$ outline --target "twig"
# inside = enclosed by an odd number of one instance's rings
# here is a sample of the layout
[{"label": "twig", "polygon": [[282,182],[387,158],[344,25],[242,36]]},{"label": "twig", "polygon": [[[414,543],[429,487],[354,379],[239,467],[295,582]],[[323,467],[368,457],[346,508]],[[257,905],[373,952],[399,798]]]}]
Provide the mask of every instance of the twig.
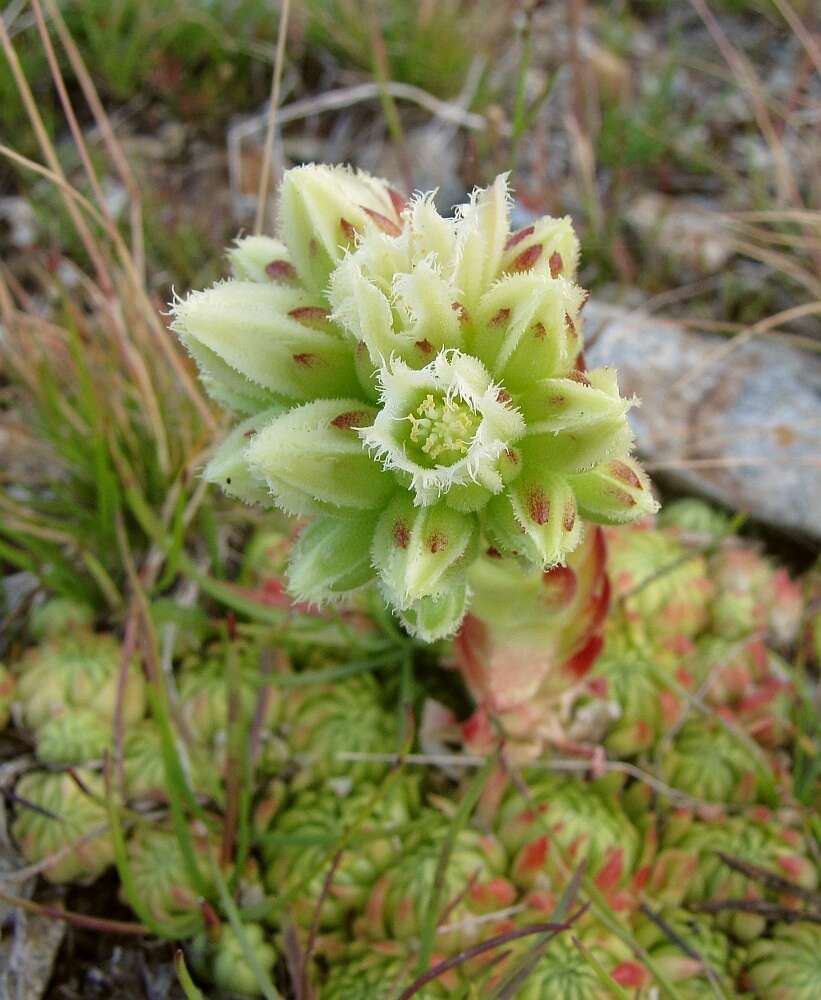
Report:
[{"label": "twig", "polygon": [[290,0],[283,0],[280,12],[276,51],[272,79],[270,103],[267,115],[267,128],[258,190],[254,231],[255,235],[261,234],[268,193],[276,118],[276,112],[279,101],[290,7]]},{"label": "twig", "polygon": [[438,978],[451,969],[459,966],[476,957],[520,938],[541,933],[550,933],[551,937],[568,929],[588,911],[590,904],[586,902],[564,923],[553,923],[549,922],[530,925],[498,935],[484,942],[479,943],[436,965],[413,981],[396,1000],[408,1000],[415,995],[428,983]]},{"label": "twig", "polygon": [[34,902],[30,900],[0,892],[0,901],[7,905],[41,916],[62,920],[74,926],[106,933],[142,936],[149,933],[148,928],[141,924],[100,918],[65,910],[59,907]]},{"label": "twig", "polygon": [[738,899],[719,899],[689,904],[689,909],[695,912],[702,912],[714,914],[724,912],[743,912],[756,914],[772,920],[790,923],[803,921],[821,924],[821,912],[806,910],[797,910],[774,903],[762,900]]},{"label": "twig", "polygon": [[719,856],[723,863],[732,869],[776,891],[788,893],[814,904],[821,910],[821,894],[801,886],[762,866],[732,856],[718,849],[715,853]]}]

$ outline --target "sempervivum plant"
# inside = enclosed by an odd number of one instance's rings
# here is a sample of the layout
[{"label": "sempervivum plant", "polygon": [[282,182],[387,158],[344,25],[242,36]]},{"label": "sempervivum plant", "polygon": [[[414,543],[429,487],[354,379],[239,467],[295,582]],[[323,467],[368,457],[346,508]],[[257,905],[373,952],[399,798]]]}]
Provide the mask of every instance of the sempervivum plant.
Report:
[{"label": "sempervivum plant", "polygon": [[464,620],[454,646],[457,664],[478,707],[463,728],[466,745],[479,750],[483,736],[495,738],[488,723],[491,718],[501,726],[508,740],[507,749],[523,758],[540,754],[546,741],[562,741],[571,702],[601,649],[603,624],[609,603],[609,586],[605,570],[605,547],[601,528],[589,529],[579,547],[568,556],[566,565],[523,571],[519,562],[493,548],[475,561],[467,577],[475,595],[471,610]]},{"label": "sempervivum plant", "polygon": [[[123,750],[123,764],[127,799],[165,801],[168,797],[168,780],[163,753],[163,746],[160,730],[153,720],[146,719],[130,727],[125,734]],[[189,746],[182,744],[177,748],[191,788],[198,794],[206,794],[213,798],[218,798],[219,788],[219,769],[215,767],[210,748],[198,743]]]},{"label": "sempervivum plant", "polygon": [[94,611],[90,606],[80,601],[64,597],[53,597],[35,606],[29,617],[29,632],[32,638],[38,642],[50,638],[60,637],[78,630],[84,630],[92,625],[94,618]]},{"label": "sempervivum plant", "polygon": [[445,871],[439,871],[451,826],[441,814],[431,809],[428,820],[420,819],[420,834],[405,839],[400,854],[373,886],[363,912],[354,925],[357,935],[378,941],[394,939],[407,944],[419,938],[427,922],[433,887],[437,885],[440,908],[434,945],[436,950],[444,954],[458,951],[494,933],[494,919],[486,919],[497,911],[501,914],[516,901],[516,889],[506,877],[507,857],[504,849],[496,838],[466,827],[458,830],[450,847]]},{"label": "sempervivum plant", "polygon": [[[712,979],[728,994],[732,995],[732,982],[729,974],[730,956],[730,942],[726,935],[715,927],[709,918],[675,907],[664,907],[652,917],[645,913],[635,922],[635,938],[638,944],[647,951],[656,966],[670,982],[690,985],[695,978],[705,985]],[[710,996],[709,989],[703,995]]]},{"label": "sempervivum plant", "polygon": [[[17,691],[18,710],[25,725],[36,731],[47,720],[68,711],[86,707],[96,713],[99,719],[110,723],[114,720],[121,663],[121,649],[114,636],[79,629],[61,637],[56,637],[28,651],[15,666],[19,676]],[[136,663],[130,663],[127,673],[123,696],[122,721],[127,724],[142,718],[145,709],[143,676]]]},{"label": "sempervivum plant", "polygon": [[290,560],[290,588],[297,598],[314,602],[329,601],[376,578],[384,597],[410,630],[428,640],[455,632],[470,600],[467,574],[477,554],[489,545],[543,569],[563,562],[582,538],[582,520],[620,524],[655,508],[647,479],[629,455],[633,440],[613,370],[584,371],[579,315],[585,294],[573,283],[578,246],[569,221],[545,218],[513,234],[509,231],[507,186],[504,176],[458,209],[454,218],[440,217],[428,195],[407,205],[382,182],[341,168],[309,166],[287,172],[281,188],[280,241],[242,242],[232,255],[236,278],[175,304],[175,328],[199,364],[207,389],[245,418],[219,449],[205,474],[245,501],[265,503],[312,518]]},{"label": "sempervivum plant", "polygon": [[[303,790],[283,809],[276,813],[269,837],[263,836],[266,884],[282,903],[289,917],[308,929],[314,921],[320,901],[319,925],[323,930],[338,927],[346,914],[362,905],[380,874],[400,849],[395,832],[411,820],[419,805],[418,783],[410,778],[393,784],[383,792],[374,785],[360,782],[348,795],[342,796],[329,788]],[[359,834],[384,833],[384,837],[368,837],[366,844],[346,849],[335,867],[332,880],[323,897],[323,887],[338,846],[347,832]],[[315,844],[306,845],[306,839],[316,838]]]},{"label": "sempervivum plant", "polygon": [[[262,996],[264,991],[258,977],[247,958],[246,948],[250,948],[261,973],[270,978],[276,963],[277,953],[264,928],[257,923],[243,922],[242,927],[243,941],[230,924],[223,924],[212,938],[203,933],[194,938],[189,947],[189,955],[196,970],[221,990],[232,996],[255,997]],[[279,997],[278,993],[264,995]]]},{"label": "sempervivum plant", "polygon": [[821,995],[821,929],[817,924],[800,923],[793,925],[776,925],[771,937],[754,942],[746,954],[744,964],[744,983],[760,1000],[813,1000]]},{"label": "sempervivum plant", "polygon": [[729,639],[738,639],[754,633],[766,638],[779,649],[789,647],[798,635],[803,609],[803,601],[800,585],[791,579],[785,567],[775,568],[765,556],[749,545],[733,544],[724,546],[711,559],[710,568],[716,589],[716,597],[711,608],[713,630],[718,634]]},{"label": "sempervivum plant", "polygon": [[369,761],[353,762],[338,758],[339,752],[390,753],[396,750],[396,718],[382,706],[378,685],[371,674],[359,674],[332,683],[307,684],[288,693],[283,729],[292,760],[300,768],[293,782],[298,787],[339,778],[351,780],[375,779],[386,771],[386,765]]},{"label": "sempervivum plant", "polygon": [[105,752],[113,743],[112,724],[102,719],[91,709],[78,706],[47,720],[36,730],[35,752],[40,761],[47,764],[66,765],[99,761]]},{"label": "sempervivum plant", "polygon": [[495,818],[498,835],[511,856],[511,878],[523,888],[533,892],[544,892],[555,898],[565,885],[572,871],[583,859],[587,859],[587,870],[614,909],[622,910],[632,905],[634,890],[640,887],[648,872],[645,856],[653,852],[655,837],[652,827],[642,836],[624,813],[615,797],[605,791],[573,779],[538,772],[527,775],[528,798],[516,789],[510,789]]},{"label": "sempervivum plant", "polygon": [[660,768],[661,775],[668,784],[690,796],[712,803],[746,804],[758,801],[767,801],[772,795],[772,776],[764,762],[739,735],[727,729],[720,719],[711,717],[699,717],[688,720],[676,735],[671,746],[661,755]]},{"label": "sempervivum plant", "polygon": [[646,522],[624,530],[608,532],[608,569],[613,590],[614,613],[609,623],[609,629],[614,641],[642,648],[657,658],[666,657],[677,661],[681,654],[693,650],[693,640],[708,626],[710,602],[713,596],[713,586],[708,577],[706,560],[696,552],[689,551],[672,533],[661,530]]},{"label": "sempervivum plant", "polygon": [[39,771],[27,773],[16,785],[17,813],[11,830],[22,856],[31,863],[48,861],[41,872],[50,882],[61,883],[68,882],[91,883],[114,861],[114,846],[109,831],[108,813],[104,804],[104,787],[99,775],[78,767],[73,774]]},{"label": "sempervivum plant", "polygon": [[[412,954],[403,955],[401,947],[394,943],[377,943],[366,947],[354,947],[333,962],[326,981],[319,991],[319,1000],[393,1000],[414,977],[415,959]],[[414,996],[421,1000],[456,1000],[462,996],[458,970],[453,970],[424,985]]]},{"label": "sempervivum plant", "polygon": [[[779,899],[774,893],[723,862],[717,852],[766,869],[806,889],[815,890],[819,875],[811,859],[807,856],[801,835],[795,830],[778,821],[763,809],[741,817],[724,817],[711,821],[698,820],[693,814],[682,811],[672,816],[665,832],[662,847],[648,885],[649,896],[675,905],[697,903],[709,900],[776,899],[785,905],[795,905],[796,899],[785,892]],[[742,941],[751,941],[760,936],[766,925],[766,918],[756,913],[727,910],[715,916],[717,926]]]}]

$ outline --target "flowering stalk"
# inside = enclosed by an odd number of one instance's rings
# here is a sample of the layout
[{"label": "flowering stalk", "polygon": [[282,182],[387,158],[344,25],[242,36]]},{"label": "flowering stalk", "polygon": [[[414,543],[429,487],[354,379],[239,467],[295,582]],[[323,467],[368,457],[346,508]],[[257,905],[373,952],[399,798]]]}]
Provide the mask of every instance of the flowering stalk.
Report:
[{"label": "flowering stalk", "polygon": [[281,188],[280,241],[256,237],[240,242],[230,254],[235,278],[175,303],[175,329],[198,363],[205,386],[218,401],[244,418],[218,450],[204,474],[234,496],[312,518],[290,560],[290,590],[298,600],[329,602],[374,580],[408,630],[428,641],[454,634],[463,619],[471,598],[470,570],[488,546],[541,572],[562,564],[583,538],[583,521],[621,524],[656,508],[646,477],[629,455],[633,443],[626,416],[633,401],[622,399],[612,370],[584,371],[579,314],[585,294],[574,282],[578,245],[569,220],[543,219],[513,234],[509,228],[507,183],[503,175],[446,219],[438,214],[429,195],[406,202],[383,182],[342,168],[310,166],[287,171]]}]

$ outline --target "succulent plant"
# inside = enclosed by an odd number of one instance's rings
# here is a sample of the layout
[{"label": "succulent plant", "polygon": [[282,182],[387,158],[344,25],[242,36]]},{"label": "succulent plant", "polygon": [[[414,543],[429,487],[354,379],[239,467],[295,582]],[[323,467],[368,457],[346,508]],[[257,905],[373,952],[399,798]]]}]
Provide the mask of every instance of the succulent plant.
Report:
[{"label": "succulent plant", "polygon": [[[806,854],[801,836],[797,831],[778,821],[763,808],[742,817],[721,817],[710,821],[697,819],[693,813],[678,811],[669,821],[647,888],[649,897],[673,905],[688,904],[706,901],[774,898],[772,891],[725,864],[717,852],[769,870],[807,889],[814,889],[818,882],[818,873],[813,863]],[[741,941],[748,942],[761,936],[767,920],[759,914],[727,910],[715,916],[717,926]],[[788,905],[796,901],[784,893],[780,900]]]},{"label": "succulent plant", "polygon": [[655,964],[670,982],[690,985],[695,978],[709,984],[711,973],[713,981],[718,982],[723,990],[732,995],[732,983],[729,971],[731,945],[727,937],[707,918],[676,907],[663,907],[657,912],[655,921],[646,915],[639,916],[634,928],[636,942],[647,952]]},{"label": "succulent plant", "polygon": [[396,750],[396,719],[382,707],[377,682],[371,674],[359,674],[331,683],[307,684],[289,691],[285,702],[283,730],[292,761],[300,768],[293,782],[297,788],[337,778],[343,778],[352,782],[375,779],[385,772],[387,765],[376,762],[354,762],[337,759],[338,752],[390,753]]},{"label": "succulent plant", "polygon": [[580,545],[568,557],[566,565],[524,571],[518,561],[493,549],[476,560],[467,577],[475,598],[455,641],[454,650],[458,666],[478,708],[463,728],[468,747],[482,750],[479,741],[484,731],[496,739],[484,719],[492,717],[504,729],[508,750],[524,758],[541,754],[547,741],[562,739],[571,701],[601,649],[603,624],[609,603],[609,585],[606,577],[604,540],[601,528],[589,529]]},{"label": "succulent plant", "polygon": [[708,626],[713,587],[707,575],[707,563],[701,555],[688,549],[670,533],[662,531],[645,522],[619,531],[608,530],[608,570],[613,590],[613,613],[608,624],[611,639],[641,649],[657,660],[663,655],[675,662],[693,649],[693,640]]},{"label": "succulent plant", "polygon": [[15,696],[16,686],[15,676],[4,664],[0,663],[0,731],[4,730],[8,724],[10,717],[12,704]]},{"label": "succulent plant", "polygon": [[738,735],[728,730],[717,717],[702,716],[689,719],[679,730],[670,746],[660,757],[660,774],[664,781],[674,788],[691,796],[712,803],[747,804],[762,800],[768,793],[767,768]]},{"label": "succulent plant", "polygon": [[[223,647],[215,647],[185,661],[178,677],[181,714],[195,741],[215,756],[219,767],[223,764],[228,739],[230,690],[227,655],[237,656],[238,675],[237,694],[239,718],[249,727],[259,701],[263,680],[259,667],[260,648],[238,642],[229,654]],[[281,694],[278,688],[269,685],[266,694],[264,724],[261,729],[263,741],[262,754],[267,760],[269,749],[277,759],[278,745],[273,730],[281,714]]]},{"label": "succulent plant", "polygon": [[[444,954],[455,952],[494,932],[493,921],[476,919],[505,909],[514,903],[517,894],[514,886],[506,877],[507,855],[495,836],[482,834],[472,828],[464,827],[456,832],[439,887],[440,920],[435,939],[435,950]],[[375,940],[398,940],[406,945],[419,936],[426,923],[433,885],[438,873],[450,825],[441,813],[430,808],[427,819],[420,817],[421,832],[405,839],[400,854],[373,886],[362,914],[355,923],[355,934]]]},{"label": "succulent plant", "polygon": [[619,938],[605,932],[592,936],[583,934],[579,940],[581,947],[572,940],[569,934],[561,934],[552,939],[548,947],[516,996],[520,1000],[600,1000],[608,995],[606,980],[611,978],[614,984],[626,987],[644,985],[649,978],[645,969],[635,960],[628,947]]},{"label": "succulent plant", "polygon": [[791,579],[786,569],[776,567],[754,547],[736,542],[721,548],[710,560],[710,572],[716,588],[716,596],[711,608],[713,630],[716,634],[729,639],[739,639],[754,633],[770,642],[778,648],[786,648],[793,644],[798,635],[803,609],[803,601],[800,585]]},{"label": "succulent plant", "polygon": [[[18,674],[17,699],[23,723],[35,731],[49,719],[66,711],[81,708],[93,710],[101,721],[114,722],[121,663],[121,649],[114,636],[79,629],[73,633],[52,639],[28,650],[15,667]],[[123,694],[122,717],[124,724],[135,722],[143,716],[145,708],[144,681],[139,667],[133,661],[128,668]]]},{"label": "succulent plant", "polygon": [[[243,943],[231,925],[226,923],[221,925],[213,937],[200,932],[188,945],[188,955],[196,971],[213,983],[220,990],[232,995],[252,997],[264,996],[264,991],[247,958]],[[243,922],[242,930],[246,946],[251,949],[263,973],[270,978],[277,960],[277,953],[264,928],[257,923]]]},{"label": "succulent plant", "polygon": [[[21,853],[28,863],[42,862],[54,855],[59,855],[42,869],[43,875],[53,883],[73,882],[86,884],[95,880],[114,860],[114,847],[108,828],[108,813],[101,801],[105,792],[99,775],[78,767],[74,772],[78,781],[70,773],[35,771],[24,775],[17,784],[15,791],[17,806],[12,832]],[[89,836],[97,827],[102,829],[93,836]]]},{"label": "succulent plant", "polygon": [[58,715],[46,720],[36,731],[35,753],[38,759],[43,763],[58,765],[69,765],[99,761],[114,742],[111,724],[98,716],[93,709],[79,707],[69,709]]},{"label": "succulent plant", "polygon": [[46,639],[59,638],[73,633],[78,630],[84,631],[93,624],[94,616],[93,608],[83,602],[63,597],[53,597],[37,605],[32,609],[29,619],[29,633],[35,641],[40,642]]},{"label": "succulent plant", "polygon": [[[348,795],[340,795],[330,788],[302,790],[293,801],[275,814],[272,831],[280,839],[264,849],[265,877],[269,889],[280,899],[285,901],[286,914],[301,926],[310,927],[316,915],[326,877],[344,833],[351,827],[360,833],[384,831],[384,836],[345,851],[336,865],[332,882],[322,902],[319,927],[326,929],[339,927],[346,913],[361,907],[379,876],[400,850],[401,842],[395,833],[413,817],[419,806],[418,783],[410,778],[393,784],[382,794],[375,785],[359,783]],[[306,838],[316,837],[326,842],[314,846],[304,843]],[[283,842],[290,836],[294,837],[293,845]]]},{"label": "succulent plant", "polygon": [[[128,858],[134,887],[142,904],[157,923],[167,926],[179,925],[180,918],[192,918],[192,927],[199,922],[199,893],[188,870],[180,843],[174,831],[160,827],[140,826],[129,839],[127,846]],[[209,850],[216,851],[216,845],[209,843],[206,837],[194,836],[193,841],[199,869],[208,884],[210,884]]]},{"label": "succulent plant", "polygon": [[[604,654],[596,663],[589,679],[590,698],[613,703],[617,708],[617,714],[607,729],[603,742],[609,752],[618,757],[632,756],[651,749],[665,732],[680,719],[683,706],[680,697],[664,682],[664,674],[646,661],[641,653],[627,651],[620,654]],[[590,703],[583,700],[582,705]]]},{"label": "succulent plant", "polygon": [[531,892],[547,892],[554,896],[566,883],[571,872],[583,859],[587,859],[587,871],[615,909],[623,910],[633,904],[633,890],[639,887],[648,874],[647,861],[655,842],[654,830],[648,829],[643,837],[623,812],[615,796],[574,779],[537,772],[525,774],[529,795],[526,799],[518,789],[509,790],[495,818],[498,835],[511,857],[511,878],[521,887]]},{"label": "succulent plant", "polygon": [[246,417],[216,453],[205,475],[245,501],[273,504],[290,513],[314,518],[291,556],[290,589],[300,601],[327,602],[376,578],[384,597],[410,631],[430,640],[455,632],[469,603],[467,572],[486,543],[544,569],[563,562],[582,537],[582,519],[619,524],[656,508],[647,479],[629,455],[632,439],[614,371],[584,371],[578,320],[584,293],[573,283],[578,247],[569,220],[543,219],[513,234],[509,232],[506,178],[473,195],[452,219],[440,217],[430,196],[419,196],[408,206],[383,182],[339,168],[308,166],[286,172],[281,189],[280,242],[241,242],[232,255],[236,278],[176,303],[176,330],[199,364],[205,385],[218,400]]},{"label": "succulent plant", "polygon": [[[160,730],[154,721],[146,719],[130,727],[125,734],[123,749],[123,763],[125,778],[125,790],[127,798],[134,800],[152,800],[165,801],[168,797],[168,781],[165,768]],[[184,744],[179,747],[181,761],[186,770],[191,788],[197,793],[218,797],[220,771],[214,767],[213,757],[209,748],[201,744],[195,744],[190,747]]]},{"label": "succulent plant", "polygon": [[809,923],[798,923],[791,925],[776,925],[770,937],[753,942],[746,955],[744,963],[744,982],[760,1000],[813,1000],[821,995],[821,926]]},{"label": "succulent plant", "polygon": [[[394,1000],[401,990],[414,979],[415,957],[411,954],[403,955],[400,947],[382,944],[365,947],[355,947],[332,963],[327,979],[319,992],[319,1000]],[[458,1000],[462,995],[460,989],[461,981],[455,970],[423,986],[415,996],[420,1000]]]},{"label": "succulent plant", "polygon": [[687,497],[666,503],[658,516],[659,527],[688,538],[695,539],[703,543],[717,540],[726,535],[732,523],[728,515],[702,500]]}]

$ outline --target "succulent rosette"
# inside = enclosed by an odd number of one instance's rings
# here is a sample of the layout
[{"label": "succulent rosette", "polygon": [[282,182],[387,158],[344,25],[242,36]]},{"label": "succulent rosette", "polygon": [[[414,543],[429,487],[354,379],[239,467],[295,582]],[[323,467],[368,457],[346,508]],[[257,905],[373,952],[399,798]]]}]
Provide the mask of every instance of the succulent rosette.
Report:
[{"label": "succulent rosette", "polygon": [[743,982],[759,1000],[813,1000],[821,995],[821,926],[812,923],[776,924],[771,937],[754,942],[745,955]]},{"label": "succulent rosette", "polygon": [[705,716],[691,718],[681,727],[671,744],[661,756],[660,771],[662,779],[672,787],[693,797],[711,803],[744,804],[767,801],[771,798],[773,777],[765,763],[738,734],[729,730],[719,718]]},{"label": "succulent rosette", "polygon": [[716,541],[728,533],[732,523],[729,516],[716,508],[697,498],[687,497],[665,503],[658,516],[659,526],[681,536],[686,541],[694,541],[702,544]]},{"label": "succulent rosette", "polygon": [[[18,676],[16,709],[25,725],[35,731],[48,720],[63,713],[83,708],[93,711],[101,721],[112,723],[114,719],[121,666],[121,648],[114,636],[80,630],[52,639],[28,650],[15,666]],[[135,722],[143,716],[145,708],[144,680],[138,665],[132,661],[129,665],[123,692],[122,717],[125,724]]]},{"label": "succulent rosette", "polygon": [[587,859],[587,871],[615,910],[625,910],[633,905],[635,893],[650,872],[647,866],[655,845],[655,833],[651,826],[641,835],[612,794],[572,778],[537,772],[526,775],[529,794],[526,798],[519,790],[511,789],[503,800],[495,819],[497,834],[511,857],[511,877],[516,884],[532,893],[547,893],[556,899],[566,884],[572,871],[583,859]]},{"label": "succulent rosette", "polygon": [[[806,889],[814,890],[818,883],[818,871],[806,851],[804,842],[799,832],[776,819],[763,808],[739,817],[724,816],[710,821],[697,819],[691,812],[679,811],[670,818],[647,889],[649,897],[671,905],[692,904],[708,901],[772,899],[793,907],[798,901],[788,893],[777,894],[725,864],[717,852],[771,871]],[[766,925],[766,918],[756,913],[727,910],[714,917],[717,927],[743,942],[752,941],[761,935]]]},{"label": "succulent rosette", "polygon": [[235,279],[177,302],[175,328],[201,368],[205,385],[219,401],[248,418],[233,431],[206,469],[206,476],[243,500],[268,504],[312,519],[290,559],[290,590],[300,601],[326,602],[376,579],[385,598],[410,631],[427,640],[447,636],[458,628],[469,602],[468,570],[487,544],[543,569],[562,563],[582,538],[582,520],[620,524],[655,508],[647,479],[629,455],[633,440],[613,370],[584,371],[579,314],[585,295],[574,282],[578,245],[569,220],[544,219],[511,234],[506,178],[477,193],[449,219],[439,215],[430,196],[418,196],[408,206],[384,182],[340,168],[309,166],[287,171],[281,188],[280,239],[240,243],[232,255]]},{"label": "succulent rosette", "polygon": [[22,855],[30,863],[43,862],[53,857],[41,871],[45,878],[54,883],[72,882],[86,884],[94,881],[114,861],[114,846],[109,831],[108,813],[104,804],[104,787],[99,775],[85,769],[77,768],[74,773],[35,771],[22,776],[15,789],[17,804],[12,833]]},{"label": "succulent rosette", "polygon": [[101,760],[106,750],[113,746],[113,736],[111,723],[99,717],[94,710],[86,708],[73,708],[45,721],[36,731],[35,751],[38,759],[43,763],[58,765],[69,765],[92,762]]},{"label": "succulent rosette", "polygon": [[787,570],[782,567],[777,568],[754,547],[736,541],[723,547],[710,559],[710,573],[715,584],[716,596],[711,606],[712,628],[715,633],[727,639],[739,639],[754,634],[766,639],[777,648],[786,648],[792,645],[798,636],[803,612],[803,599],[800,585],[791,579]]},{"label": "succulent rosette", "polygon": [[[359,783],[348,795],[339,795],[330,788],[302,790],[291,803],[276,813],[270,831],[274,838],[262,836],[266,883],[285,908],[289,918],[307,929],[313,924],[321,898],[320,929],[338,928],[347,913],[362,906],[379,876],[402,847],[397,835],[419,809],[418,783],[412,779],[405,779],[382,792],[374,785]],[[332,882],[322,899],[325,880],[343,836],[350,831],[360,834],[383,832],[385,837],[369,838],[366,844],[346,849],[335,867]],[[317,839],[314,845],[306,844],[306,839]]]},{"label": "succulent rosette", "polygon": [[624,529],[607,531],[608,570],[613,591],[614,612],[608,624],[610,645],[643,649],[649,657],[678,662],[682,655],[692,652],[695,638],[707,628],[714,589],[708,575],[706,560],[700,554],[689,549],[671,533],[660,530],[647,521]]},{"label": "succulent rosette", "polygon": [[441,911],[435,939],[435,949],[444,954],[456,952],[495,932],[494,920],[487,917],[498,912],[500,922],[505,912],[516,900],[517,890],[506,876],[507,864],[506,852],[496,837],[467,827],[459,829],[451,845],[444,873],[439,871],[447,839],[451,830],[450,823],[437,811],[430,809],[427,818],[420,816],[421,833],[405,839],[401,851],[373,887],[361,915],[355,922],[355,935],[377,941],[394,939],[407,944],[418,938],[426,924],[434,881],[440,874],[439,895]]},{"label": "succulent rosette", "polygon": [[523,571],[519,561],[492,548],[474,562],[467,579],[475,594],[470,613],[466,616],[454,644],[455,659],[478,708],[462,729],[467,747],[481,750],[483,739],[496,740],[490,719],[502,727],[509,751],[524,759],[538,755],[549,741],[558,742],[564,737],[572,702],[602,646],[602,631],[609,604],[609,586],[605,570],[604,535],[599,527],[587,531],[580,545],[568,557],[565,565]]},{"label": "succulent rosette", "polygon": [[[365,948],[355,946],[332,963],[327,979],[319,991],[319,1000],[393,1000],[415,977],[416,958],[411,954],[404,954],[397,944],[379,943]],[[457,970],[453,970],[424,985],[415,996],[420,1000],[457,1000],[464,995],[459,986],[463,986]]]},{"label": "succulent rosette", "polygon": [[341,752],[376,753],[394,753],[397,748],[397,719],[383,707],[377,682],[371,674],[360,674],[330,683],[307,684],[288,691],[284,705],[283,732],[291,760],[299,769],[294,779],[294,787],[303,787],[336,779],[350,781],[375,780],[387,770],[387,764],[368,761],[347,761],[336,756]]},{"label": "succulent rosette", "polygon": [[[146,719],[130,727],[125,734],[123,749],[123,761],[126,797],[131,800],[166,801],[168,797],[168,779],[165,766],[161,733],[155,721]],[[217,798],[219,793],[219,769],[215,768],[213,757],[208,747],[198,743],[190,746],[181,742],[177,748],[179,757],[191,787],[195,793]]]},{"label": "succulent rosette", "polygon": [[37,641],[60,637],[78,630],[84,631],[93,624],[94,616],[93,608],[82,602],[71,598],[61,597],[53,597],[37,605],[32,609],[29,619],[29,632],[32,638]]},{"label": "succulent rosette", "polygon": [[636,942],[648,953],[654,964],[670,982],[684,985],[685,991],[696,979],[700,987],[707,986],[704,996],[710,996],[709,985],[711,976],[727,994],[732,995],[733,987],[729,970],[731,955],[730,940],[706,916],[694,914],[678,907],[663,907],[655,915],[655,920],[644,914],[636,920],[634,930]]},{"label": "succulent rosette", "polygon": [[246,956],[246,947],[250,948],[262,972],[268,977],[272,976],[277,959],[277,952],[266,931],[259,923],[242,922],[243,942],[229,923],[222,924],[213,939],[202,932],[190,942],[188,951],[193,967],[219,989],[232,996],[259,997],[264,995],[264,991]]},{"label": "succulent rosette", "polygon": [[518,1000],[599,1000],[611,994],[606,985],[608,979],[613,980],[614,990],[619,986],[626,988],[643,985],[648,978],[646,971],[634,958],[629,948],[617,937],[606,932],[582,934],[575,942],[569,932],[560,934],[553,939],[516,995]]}]

